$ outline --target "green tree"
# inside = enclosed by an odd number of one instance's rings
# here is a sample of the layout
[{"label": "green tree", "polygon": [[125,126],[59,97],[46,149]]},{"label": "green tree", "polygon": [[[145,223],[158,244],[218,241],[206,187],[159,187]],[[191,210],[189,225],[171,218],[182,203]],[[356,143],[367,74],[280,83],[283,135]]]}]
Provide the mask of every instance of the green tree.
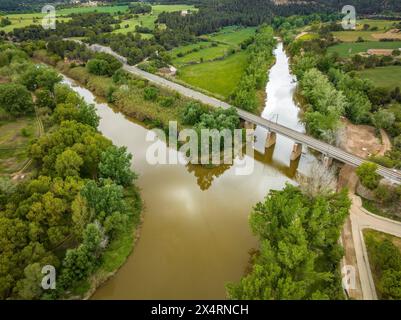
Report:
[{"label": "green tree", "polygon": [[20,77],[19,82],[26,86],[30,91],[34,91],[40,88],[46,89],[52,92],[54,91],[54,86],[62,80],[62,78],[57,72],[53,70],[48,67],[40,65],[33,65],[28,68]]},{"label": "green tree", "polygon": [[135,175],[130,169],[132,157],[132,155],[127,152],[127,147],[119,147],[111,146],[102,153],[101,158],[99,165],[99,174],[101,178],[112,179],[115,183],[120,185],[127,186],[131,185]]},{"label": "green tree", "polygon": [[397,271],[389,269],[384,272],[380,280],[379,285],[380,288],[384,299],[399,300],[401,299],[401,270]]},{"label": "green tree", "polygon": [[18,116],[31,113],[34,111],[34,107],[32,97],[30,93],[23,85],[17,84],[2,84],[0,87],[0,107],[14,116]]},{"label": "green tree", "polygon": [[390,111],[382,109],[381,109],[373,115],[373,121],[376,127],[378,128],[385,129],[390,129],[393,124],[395,120],[395,118],[394,114]]},{"label": "green tree", "polygon": [[55,167],[57,174],[62,177],[73,176],[79,176],[80,170],[81,165],[82,166],[83,162],[82,158],[74,151],[70,149],[68,149],[64,151],[64,152],[57,156]]},{"label": "green tree", "polygon": [[17,282],[15,289],[17,295],[22,299],[28,300],[39,299],[43,291],[41,285],[41,283],[43,276],[41,272],[42,268],[39,263],[29,264],[24,270],[25,277]]},{"label": "green tree", "polygon": [[362,185],[371,190],[374,190],[378,185],[380,181],[380,175],[376,173],[378,168],[377,164],[369,162],[366,162],[362,164],[356,169],[356,172],[362,184]]},{"label": "green tree", "polygon": [[35,100],[36,105],[40,108],[49,108],[53,110],[55,107],[55,103],[54,98],[51,92],[47,89],[39,89],[35,91],[36,101]]}]

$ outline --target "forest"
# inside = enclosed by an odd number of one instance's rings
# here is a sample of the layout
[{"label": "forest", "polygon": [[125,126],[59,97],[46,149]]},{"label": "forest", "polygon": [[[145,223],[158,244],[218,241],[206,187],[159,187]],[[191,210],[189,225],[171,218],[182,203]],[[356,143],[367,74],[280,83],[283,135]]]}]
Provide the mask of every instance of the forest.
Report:
[{"label": "forest", "polygon": [[[132,156],[126,150],[115,146],[97,130],[99,119],[92,105],[88,105],[70,88],[60,83],[62,79],[52,68],[32,64],[27,54],[14,46],[3,44],[0,53],[6,56],[7,60],[2,59],[1,74],[11,73],[15,81],[0,85],[0,105],[2,116],[15,118],[40,112],[45,130],[41,136],[32,140],[28,153],[36,169],[31,178],[16,185],[6,178],[1,177],[0,200],[0,236],[1,242],[0,295],[1,299],[46,299],[65,298],[78,293],[84,295],[86,291],[79,291],[92,275],[100,270],[105,262],[102,257],[111,244],[132,233],[138,223],[141,210],[141,200],[134,184],[135,174],[130,170]],[[37,283],[43,277],[42,270],[43,265],[53,265],[57,271],[57,288],[49,293],[44,291]]]}]

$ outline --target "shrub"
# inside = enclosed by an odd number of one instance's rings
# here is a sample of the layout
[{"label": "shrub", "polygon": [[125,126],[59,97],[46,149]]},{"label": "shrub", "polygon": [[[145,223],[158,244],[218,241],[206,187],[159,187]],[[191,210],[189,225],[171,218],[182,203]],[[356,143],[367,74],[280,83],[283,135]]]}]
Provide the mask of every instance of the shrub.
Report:
[{"label": "shrub", "polygon": [[366,162],[362,164],[356,169],[356,172],[362,184],[362,185],[371,190],[374,190],[378,185],[380,181],[380,176],[376,172],[378,168],[377,164],[369,162]]},{"label": "shrub", "polygon": [[148,87],[144,89],[144,99],[148,101],[155,101],[157,99],[159,92],[160,91],[156,88],[154,87]]}]

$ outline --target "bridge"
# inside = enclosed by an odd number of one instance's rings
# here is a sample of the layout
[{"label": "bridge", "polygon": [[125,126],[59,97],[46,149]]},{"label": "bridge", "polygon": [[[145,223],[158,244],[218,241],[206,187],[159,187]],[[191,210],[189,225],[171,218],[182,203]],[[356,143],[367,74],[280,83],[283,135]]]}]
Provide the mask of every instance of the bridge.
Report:
[{"label": "bridge", "polygon": [[[297,157],[301,156],[302,144],[323,154],[328,159],[335,159],[343,163],[357,167],[367,160],[336,147],[300,132],[294,130],[238,108],[236,108],[240,118],[248,124],[260,126],[266,129],[271,133],[267,138],[272,140],[266,142],[266,147],[275,143],[275,135],[278,134],[289,138],[295,142],[293,154]],[[108,47],[95,44],[87,47],[96,52],[105,52],[115,57],[123,63],[123,69],[139,77],[146,79],[155,84],[177,92],[185,96],[199,101],[205,104],[226,109],[233,107],[227,103],[220,100],[171,81],[164,78],[144,71],[136,67],[127,64],[127,59],[119,55]],[[386,168],[382,166],[378,166],[377,173],[386,178],[396,183],[401,184],[401,172],[397,170]]]}]

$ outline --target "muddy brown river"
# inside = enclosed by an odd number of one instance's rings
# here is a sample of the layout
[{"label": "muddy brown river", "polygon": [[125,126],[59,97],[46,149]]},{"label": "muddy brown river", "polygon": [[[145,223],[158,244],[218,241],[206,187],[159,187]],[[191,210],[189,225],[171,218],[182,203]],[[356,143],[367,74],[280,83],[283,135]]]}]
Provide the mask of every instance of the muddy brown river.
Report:
[{"label": "muddy brown river", "polygon": [[[248,218],[253,206],[264,198],[270,189],[282,189],[286,182],[294,183],[293,178],[297,170],[306,173],[313,158],[307,151],[302,155],[299,164],[289,162],[293,142],[285,138],[279,136],[275,148],[264,154],[263,148],[266,131],[261,128],[256,128],[256,148],[263,152],[255,152],[255,161],[253,173],[247,176],[236,175],[233,166],[222,166],[212,169],[202,169],[197,167],[181,165],[149,165],[146,160],[146,149],[151,143],[145,139],[148,130],[110,108],[107,104],[98,102],[91,92],[75,84],[72,80],[65,78],[64,82],[68,84],[88,102],[96,105],[97,112],[101,118],[99,130],[117,146],[126,146],[133,155],[133,168],[139,175],[138,183],[144,203],[144,221],[139,238],[132,253],[122,268],[93,295],[93,299],[226,299],[225,283],[239,280],[248,266],[250,251],[258,246],[257,239],[252,235],[248,223]],[[298,120],[298,108],[293,99],[296,83],[295,79],[289,72],[288,59],[280,43],[275,51],[276,63],[270,71],[270,79],[266,88],[268,97],[263,116],[300,131],[305,130]]]}]

